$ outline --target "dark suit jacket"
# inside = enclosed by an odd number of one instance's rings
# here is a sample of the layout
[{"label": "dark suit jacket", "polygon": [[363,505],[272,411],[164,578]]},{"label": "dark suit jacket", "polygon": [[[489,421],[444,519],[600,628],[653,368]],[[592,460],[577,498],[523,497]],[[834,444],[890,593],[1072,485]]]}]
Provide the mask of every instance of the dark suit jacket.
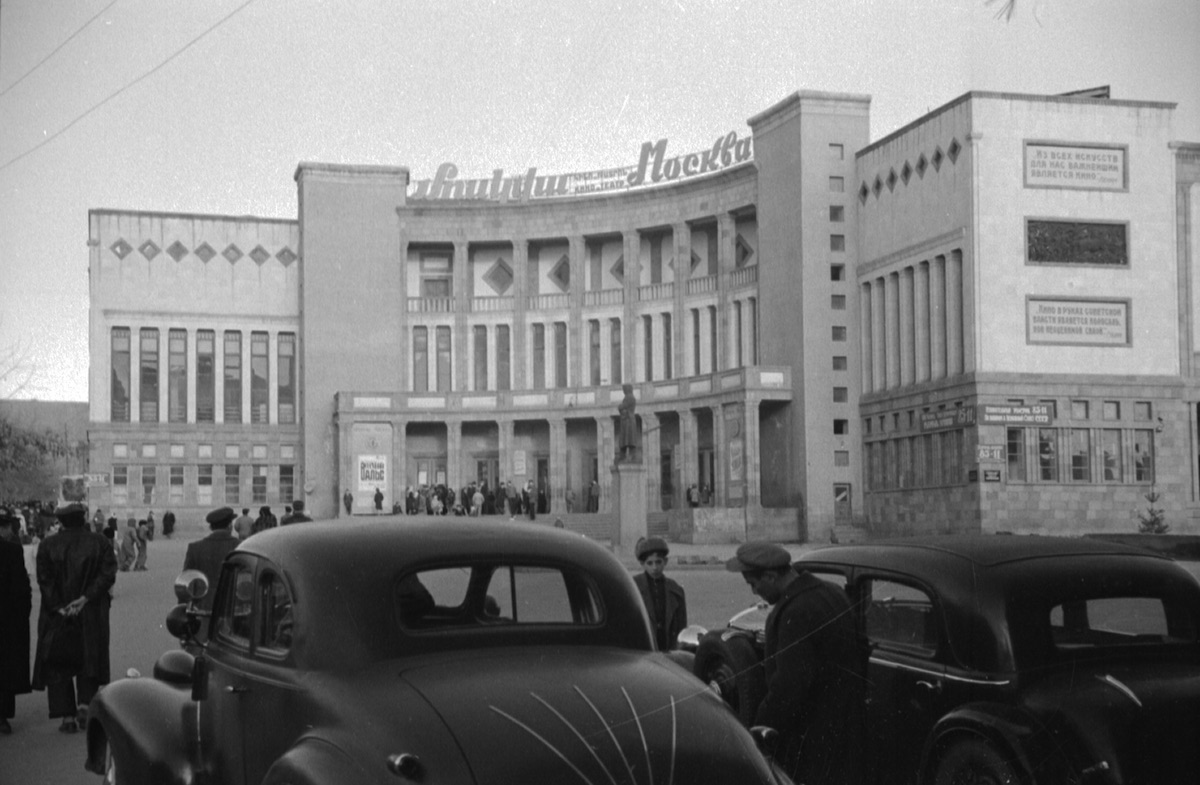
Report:
[{"label": "dark suit jacket", "polygon": [[[665,636],[665,651],[676,647],[679,633],[687,626],[686,594],[676,581],[664,576],[666,593]],[[649,579],[644,571],[633,578],[638,589],[651,621],[652,629],[656,631],[658,619],[656,618],[649,586]],[[659,641],[660,649],[663,642]]]},{"label": "dark suit jacket", "polygon": [[188,544],[183,570],[194,569],[202,571],[209,580],[209,592],[198,604],[201,609],[210,610],[212,605],[222,564],[227,554],[237,547],[239,540],[230,528],[214,529],[206,538]]}]

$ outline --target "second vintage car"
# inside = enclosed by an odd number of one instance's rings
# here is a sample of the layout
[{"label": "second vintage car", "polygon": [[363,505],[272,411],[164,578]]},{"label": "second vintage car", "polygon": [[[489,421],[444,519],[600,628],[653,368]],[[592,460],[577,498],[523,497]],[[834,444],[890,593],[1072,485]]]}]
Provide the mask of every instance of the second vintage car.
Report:
[{"label": "second vintage car", "polygon": [[[538,525],[459,520],[424,523],[403,519],[372,519],[366,522],[307,523],[273,529],[250,537],[227,557],[217,586],[208,638],[160,657],[153,678],[124,679],[106,686],[89,707],[87,767],[114,782],[147,785],[190,783],[324,785],[409,782],[505,785],[536,783],[626,783],[633,785],[684,783],[787,783],[760,752],[755,740],[721,701],[665,654],[655,652],[645,611],[628,572],[608,550],[578,535]],[[167,626],[185,638],[200,625],[176,608]],[[193,597],[204,593],[204,578],[183,581]]]},{"label": "second vintage car", "polygon": [[[803,555],[794,565],[846,589],[854,609],[868,667],[868,737],[865,743],[877,783],[1006,783],[1026,785],[1193,783],[1200,768],[1200,749],[1195,735],[1200,723],[1200,583],[1172,560],[1137,548],[1097,540],[1028,536],[980,535],[932,537],[823,548]],[[762,604],[736,616],[725,630],[692,630],[688,638],[698,642],[694,670],[749,723],[765,689],[762,662],[762,632],[768,608]]]}]

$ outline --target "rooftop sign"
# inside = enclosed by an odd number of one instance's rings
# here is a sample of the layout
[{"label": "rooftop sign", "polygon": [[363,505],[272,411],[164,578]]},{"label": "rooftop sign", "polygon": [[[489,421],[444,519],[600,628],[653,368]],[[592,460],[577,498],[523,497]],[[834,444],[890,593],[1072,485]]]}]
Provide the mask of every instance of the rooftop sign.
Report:
[{"label": "rooftop sign", "polygon": [[642,144],[638,165],[556,175],[538,175],[536,167],[531,167],[523,174],[506,176],[504,169],[494,169],[491,178],[459,179],[457,166],[451,162],[440,164],[434,178],[414,181],[410,184],[407,199],[411,201],[454,200],[483,200],[503,202],[526,202],[532,199],[581,196],[625,190],[676,181],[715,172],[752,159],[752,138],[739,138],[733,130],[715,141],[710,149],[667,158],[667,139]]}]

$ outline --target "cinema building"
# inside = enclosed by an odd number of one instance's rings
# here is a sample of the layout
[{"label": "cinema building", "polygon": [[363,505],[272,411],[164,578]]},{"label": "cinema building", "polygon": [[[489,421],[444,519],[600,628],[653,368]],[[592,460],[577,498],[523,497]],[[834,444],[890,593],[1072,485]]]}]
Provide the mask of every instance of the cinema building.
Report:
[{"label": "cinema building", "polygon": [[[1153,484],[1178,531],[1199,511],[1194,275],[1200,147],[1171,142],[1172,104],[970,92],[880,141],[870,142],[866,96],[800,91],[749,120],[750,134],[722,133],[710,149],[689,153],[649,141],[620,169],[555,176],[532,170],[473,179],[446,163],[424,180],[401,167],[299,164],[297,218],[288,220],[95,209],[89,213],[91,470],[109,479],[93,489],[94,504],[130,514],[173,509],[184,524],[216,505],[275,509],[302,497],[315,517],[373,514],[377,487],[390,511],[410,487],[532,481],[545,497],[545,516],[600,538],[613,524],[617,409],[625,383],[635,391],[651,531],[687,541],[731,542],[752,538],[825,541],[862,534],[963,530],[1130,530],[1133,510]],[[586,511],[594,484],[599,511]]]}]

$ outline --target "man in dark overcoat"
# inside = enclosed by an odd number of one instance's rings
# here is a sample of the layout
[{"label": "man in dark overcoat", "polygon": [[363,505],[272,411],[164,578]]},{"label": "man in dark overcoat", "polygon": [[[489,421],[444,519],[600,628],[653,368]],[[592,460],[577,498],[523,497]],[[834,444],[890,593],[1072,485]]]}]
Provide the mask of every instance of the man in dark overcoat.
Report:
[{"label": "man in dark overcoat", "polygon": [[[223,507],[211,511],[205,518],[211,530],[209,535],[188,545],[182,570],[198,570],[204,573],[210,583],[208,593],[197,603],[201,611],[211,611],[221,567],[227,554],[236,548],[240,540],[231,527],[237,515],[231,507]],[[201,631],[201,638],[206,637],[208,617],[204,617],[205,623]]]},{"label": "man in dark overcoat", "polygon": [[13,731],[10,722],[15,716],[15,695],[30,693],[30,649],[29,620],[32,604],[32,592],[20,537],[20,519],[0,509],[0,734],[9,734]]},{"label": "man in dark overcoat", "polygon": [[[47,691],[50,718],[62,718],[61,731],[71,733],[79,729],[77,722],[86,720],[88,705],[98,689],[110,681],[109,624],[111,593],[118,570],[113,548],[107,538],[88,529],[86,506],[76,503],[57,510],[56,515],[63,525],[61,531],[41,541],[36,556],[36,569],[41,598],[38,626],[38,643],[33,672],[32,685],[34,689]],[[73,623],[79,623],[78,640],[66,632]]]},{"label": "man in dark overcoat", "polygon": [[669,549],[667,544],[661,537],[650,537],[639,540],[635,547],[635,554],[643,569],[642,573],[635,576],[634,580],[649,615],[657,646],[660,651],[668,651],[676,647],[679,633],[687,626],[686,594],[678,583],[664,575]]},{"label": "man in dark overcoat", "polygon": [[764,667],[768,689],[755,715],[754,724],[768,726],[780,732],[776,760],[797,783],[834,783],[856,785],[864,781],[865,731],[865,658],[859,645],[849,598],[844,590],[807,572],[792,568],[790,553],[780,546],[762,541],[743,544],[726,564],[727,570],[740,572],[754,593],[773,606],[765,625]]}]

